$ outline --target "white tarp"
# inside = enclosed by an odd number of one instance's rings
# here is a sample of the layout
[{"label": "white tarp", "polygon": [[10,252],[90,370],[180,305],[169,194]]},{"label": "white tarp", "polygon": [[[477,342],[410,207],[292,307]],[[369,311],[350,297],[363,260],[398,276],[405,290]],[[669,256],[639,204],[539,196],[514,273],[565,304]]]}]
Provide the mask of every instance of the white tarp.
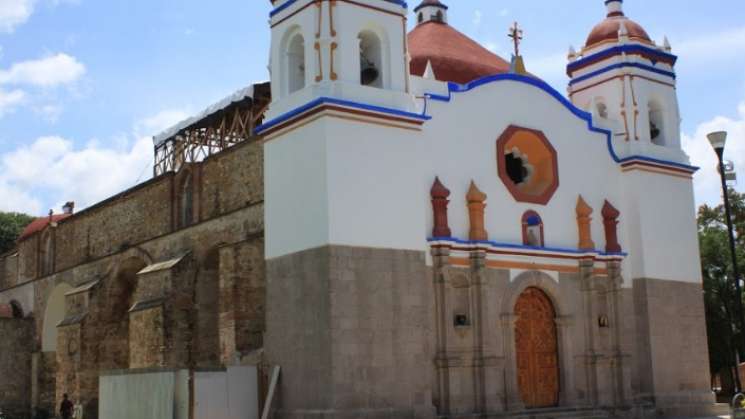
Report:
[{"label": "white tarp", "polygon": [[195,412],[194,419],[258,419],[258,383],[257,368],[253,366],[229,367],[227,371],[195,372]]},{"label": "white tarp", "polygon": [[254,92],[254,85],[241,89],[211,106],[199,113],[178,123],[152,138],[156,147],[166,140],[174,136],[182,130],[194,124],[207,117],[228,107],[234,103],[239,102],[247,98],[253,98]]},{"label": "white tarp", "polygon": [[183,390],[186,383],[181,381],[188,379],[188,373],[182,372],[169,371],[165,372],[101,375],[99,383],[99,419],[106,419],[185,419],[189,416],[183,416],[184,410]]}]

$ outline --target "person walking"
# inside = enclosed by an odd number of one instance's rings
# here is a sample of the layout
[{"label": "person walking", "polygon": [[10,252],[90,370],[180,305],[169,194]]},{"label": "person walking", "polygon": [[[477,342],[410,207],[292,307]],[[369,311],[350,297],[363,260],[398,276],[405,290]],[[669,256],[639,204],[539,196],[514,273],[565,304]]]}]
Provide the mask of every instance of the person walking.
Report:
[{"label": "person walking", "polygon": [[71,419],[74,407],[72,402],[68,399],[68,394],[64,393],[63,396],[63,400],[60,407],[60,412],[62,419]]}]

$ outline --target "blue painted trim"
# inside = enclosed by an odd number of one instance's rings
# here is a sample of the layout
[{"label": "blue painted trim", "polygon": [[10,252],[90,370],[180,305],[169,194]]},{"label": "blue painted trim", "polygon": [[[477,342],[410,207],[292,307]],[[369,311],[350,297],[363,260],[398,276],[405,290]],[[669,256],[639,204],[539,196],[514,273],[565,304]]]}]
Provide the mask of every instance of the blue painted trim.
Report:
[{"label": "blue painted trim", "polygon": [[[625,45],[623,46],[618,46],[584,57],[581,59],[567,65],[567,73],[570,74],[580,67],[584,66],[586,63],[611,57],[623,54],[646,53],[659,57],[663,59],[668,59],[673,61],[674,66],[678,59],[679,58],[675,55],[667,53],[642,45]],[[654,64],[656,62],[652,60]]]},{"label": "blue painted trim", "polygon": [[313,109],[324,104],[331,104],[381,113],[391,115],[399,116],[423,121],[430,120],[431,116],[403,111],[395,109],[360,103],[328,97],[321,97],[306,104],[285,113],[261,125],[255,129],[255,134],[260,134],[264,131]]},{"label": "blue painted trim", "polygon": [[448,95],[430,94],[425,94],[425,97],[436,101],[451,102],[454,93],[463,93],[484,85],[496,82],[507,81],[513,81],[528,84],[543,90],[555,99],[576,116],[586,122],[589,131],[599,133],[606,136],[606,140],[607,148],[614,162],[620,164],[632,160],[643,160],[653,162],[659,164],[682,168],[696,172],[698,168],[674,162],[667,161],[641,156],[634,156],[621,159],[615,151],[612,142],[613,136],[611,131],[597,127],[593,125],[592,114],[577,107],[573,104],[560,93],[544,81],[533,77],[510,73],[506,73],[483,77],[464,85],[451,82],[448,83]]},{"label": "blue painted trim", "polygon": [[[289,0],[272,10],[269,14],[270,18],[281,12],[299,0]],[[380,0],[390,3],[396,4],[406,9],[409,7],[406,2],[402,0]]]},{"label": "blue painted trim", "polygon": [[488,245],[497,248],[505,248],[518,250],[539,251],[561,253],[565,253],[579,255],[596,254],[603,257],[607,257],[620,256],[624,257],[628,256],[628,253],[608,253],[597,250],[589,251],[584,251],[576,249],[557,248],[547,247],[536,247],[532,246],[501,243],[493,241],[480,241],[464,240],[453,237],[432,237],[427,239],[428,242],[432,242],[445,241],[463,245],[468,245],[472,246],[479,245]]},{"label": "blue painted trim", "polygon": [[597,76],[604,73],[618,69],[625,68],[637,68],[656,73],[676,79],[675,73],[663,70],[650,66],[638,63],[617,63],[619,64],[614,64],[571,80],[569,84],[570,86],[575,84]]},{"label": "blue painted trim", "polygon": [[626,163],[632,161],[639,160],[663,165],[676,167],[690,171],[694,173],[701,169],[699,167],[667,161],[649,157],[638,155],[633,156],[627,157],[619,161],[620,164]]}]

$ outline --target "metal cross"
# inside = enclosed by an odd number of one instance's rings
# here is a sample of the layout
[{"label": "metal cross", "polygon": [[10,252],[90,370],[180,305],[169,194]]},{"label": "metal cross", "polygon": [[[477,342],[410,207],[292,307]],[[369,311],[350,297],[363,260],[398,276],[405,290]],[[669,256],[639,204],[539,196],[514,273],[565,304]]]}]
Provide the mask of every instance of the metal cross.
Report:
[{"label": "metal cross", "polygon": [[519,28],[518,23],[514,22],[513,26],[510,28],[510,32],[508,36],[513,39],[514,47],[514,52],[516,57],[519,56],[519,51],[520,43],[523,38],[523,30]]}]

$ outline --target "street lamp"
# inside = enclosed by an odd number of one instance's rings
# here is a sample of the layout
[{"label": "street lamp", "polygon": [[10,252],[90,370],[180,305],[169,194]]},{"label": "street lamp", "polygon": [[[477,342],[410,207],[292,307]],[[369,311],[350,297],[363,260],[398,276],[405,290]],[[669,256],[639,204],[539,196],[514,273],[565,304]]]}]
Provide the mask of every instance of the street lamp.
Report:
[{"label": "street lamp", "polygon": [[[729,240],[733,269],[733,274],[736,290],[736,307],[741,326],[741,332],[745,340],[745,323],[743,323],[743,317],[742,292],[736,254],[736,246],[727,186],[725,168],[723,157],[728,132],[722,131],[710,133],[708,136],[709,141],[717,154],[719,165],[719,170],[724,198],[725,213],[729,236]],[[740,391],[742,391],[739,374],[739,356],[736,356],[737,363],[736,368],[736,380]],[[736,355],[739,354],[736,350]]]}]

